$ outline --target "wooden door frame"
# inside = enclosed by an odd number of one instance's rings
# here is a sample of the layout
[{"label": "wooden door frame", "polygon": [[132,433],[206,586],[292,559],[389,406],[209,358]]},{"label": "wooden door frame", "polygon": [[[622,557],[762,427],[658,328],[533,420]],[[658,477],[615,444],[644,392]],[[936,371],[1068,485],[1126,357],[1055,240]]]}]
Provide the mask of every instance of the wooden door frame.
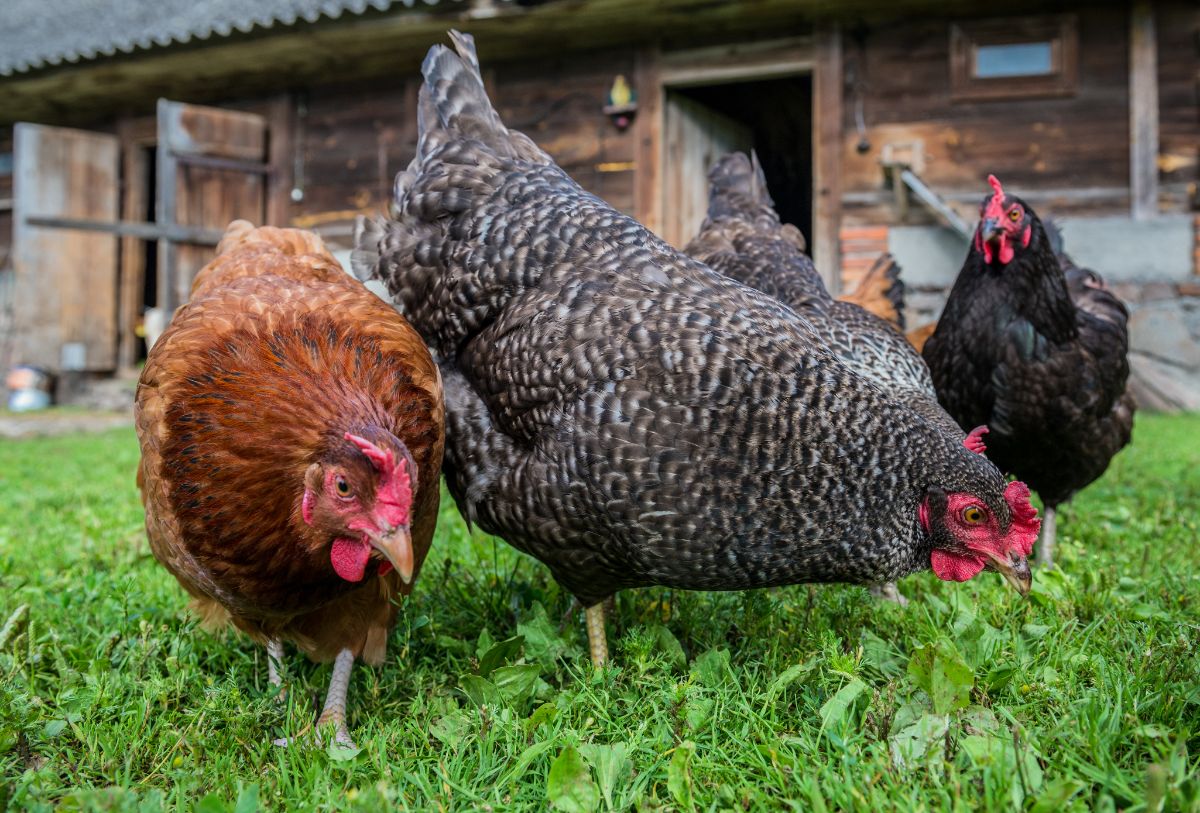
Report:
[{"label": "wooden door frame", "polygon": [[840,267],[838,233],[840,226],[840,183],[842,66],[839,29],[834,24],[818,26],[814,34],[760,42],[740,42],[696,49],[665,51],[656,45],[642,49],[637,55],[636,80],[639,108],[635,124],[635,213],[642,225],[659,234],[664,226],[664,133],[666,91],[690,86],[764,80],[799,75],[813,76],[813,232],[811,236],[814,258],[831,290],[836,290]]}]

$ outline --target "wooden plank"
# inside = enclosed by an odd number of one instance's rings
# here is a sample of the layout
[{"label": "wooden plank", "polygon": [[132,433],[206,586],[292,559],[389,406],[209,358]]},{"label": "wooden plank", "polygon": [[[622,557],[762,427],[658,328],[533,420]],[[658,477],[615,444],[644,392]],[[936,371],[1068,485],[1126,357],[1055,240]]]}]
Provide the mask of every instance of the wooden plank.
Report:
[{"label": "wooden plank", "polygon": [[1158,117],[1157,50],[1153,0],[1133,0],[1130,18],[1130,53],[1129,92],[1131,213],[1135,219],[1149,219],[1158,213]]},{"label": "wooden plank", "polygon": [[634,207],[637,219],[649,230],[661,235],[662,223],[662,149],[663,88],[660,75],[660,49],[655,45],[638,51],[635,83],[639,107],[634,126],[636,140],[635,157]]},{"label": "wooden plank", "polygon": [[167,148],[179,155],[190,155],[206,158],[222,158],[261,161],[264,155],[266,135],[262,116],[253,113],[183,104],[170,104],[164,110],[164,117],[159,120],[159,149]]},{"label": "wooden plank", "polygon": [[841,204],[842,98],[843,69],[840,26],[836,23],[824,22],[817,28],[815,44],[815,66],[813,80],[814,139],[813,257],[829,291],[840,292],[840,253],[839,240]]},{"label": "wooden plank", "polygon": [[110,234],[65,231],[31,225],[29,217],[42,215],[113,221],[118,215],[118,140],[112,135],[19,123],[15,129],[14,215],[13,244],[15,335],[13,361],[40,365],[56,372],[63,370],[63,348],[68,344],[83,345],[82,371],[107,371],[115,369],[117,361],[117,238]]}]

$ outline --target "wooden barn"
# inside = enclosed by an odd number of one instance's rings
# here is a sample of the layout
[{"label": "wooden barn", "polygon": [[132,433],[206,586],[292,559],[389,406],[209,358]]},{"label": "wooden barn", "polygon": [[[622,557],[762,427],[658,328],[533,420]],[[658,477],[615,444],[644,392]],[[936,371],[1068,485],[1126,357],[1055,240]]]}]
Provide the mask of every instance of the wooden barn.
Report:
[{"label": "wooden barn", "polygon": [[316,229],[334,246],[348,250],[354,216],[385,207],[394,176],[414,154],[419,61],[451,26],[476,34],[490,90],[506,122],[536,139],[578,182],[681,246],[703,217],[707,165],[724,150],[756,148],[782,215],[800,227],[832,288],[850,286],[879,252],[891,250],[905,270],[910,328],[932,320],[962,260],[989,172],[1064,226],[1067,248],[1080,262],[1101,271],[1134,308],[1135,372],[1144,406],[1200,408],[1200,104],[1200,7],[1192,0],[988,3],[849,0],[199,0],[6,0],[0,46],[0,367],[22,362],[88,376],[134,371],[145,353],[144,321],[177,306],[231,218]]}]

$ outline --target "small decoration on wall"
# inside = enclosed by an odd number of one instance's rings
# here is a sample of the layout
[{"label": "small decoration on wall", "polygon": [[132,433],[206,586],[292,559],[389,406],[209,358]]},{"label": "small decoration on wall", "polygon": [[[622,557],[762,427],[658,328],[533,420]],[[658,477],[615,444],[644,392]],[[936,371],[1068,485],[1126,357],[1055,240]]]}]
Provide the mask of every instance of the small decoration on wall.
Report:
[{"label": "small decoration on wall", "polygon": [[607,98],[607,103],[603,108],[603,112],[608,115],[619,131],[624,131],[632,122],[636,114],[637,108],[636,94],[629,85],[624,75],[619,74],[615,78]]}]

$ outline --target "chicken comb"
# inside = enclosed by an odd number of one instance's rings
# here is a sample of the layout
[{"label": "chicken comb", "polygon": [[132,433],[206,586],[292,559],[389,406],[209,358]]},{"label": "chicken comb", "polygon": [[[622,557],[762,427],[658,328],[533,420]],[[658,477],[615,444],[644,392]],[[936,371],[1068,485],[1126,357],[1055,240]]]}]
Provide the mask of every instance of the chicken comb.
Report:
[{"label": "chicken comb", "polygon": [[1000,181],[993,175],[989,174],[988,179],[988,183],[994,191],[994,196],[997,197],[1003,198],[1005,193],[1004,192]]},{"label": "chicken comb", "polygon": [[988,181],[994,192],[993,196],[986,201],[986,205],[983,213],[985,217],[1002,218],[1003,214],[1005,195],[1000,181],[993,175],[989,174]]},{"label": "chicken comb", "polygon": [[1041,523],[1037,510],[1031,503],[1029,487],[1021,481],[1012,481],[1005,489],[1004,496],[1012,514],[1012,520],[1007,536],[1010,549],[1024,556],[1030,555],[1039,532]]},{"label": "chicken comb", "polygon": [[391,475],[395,467],[395,459],[392,451],[382,449],[365,438],[346,432],[343,438],[354,444],[373,464],[381,474]]}]

